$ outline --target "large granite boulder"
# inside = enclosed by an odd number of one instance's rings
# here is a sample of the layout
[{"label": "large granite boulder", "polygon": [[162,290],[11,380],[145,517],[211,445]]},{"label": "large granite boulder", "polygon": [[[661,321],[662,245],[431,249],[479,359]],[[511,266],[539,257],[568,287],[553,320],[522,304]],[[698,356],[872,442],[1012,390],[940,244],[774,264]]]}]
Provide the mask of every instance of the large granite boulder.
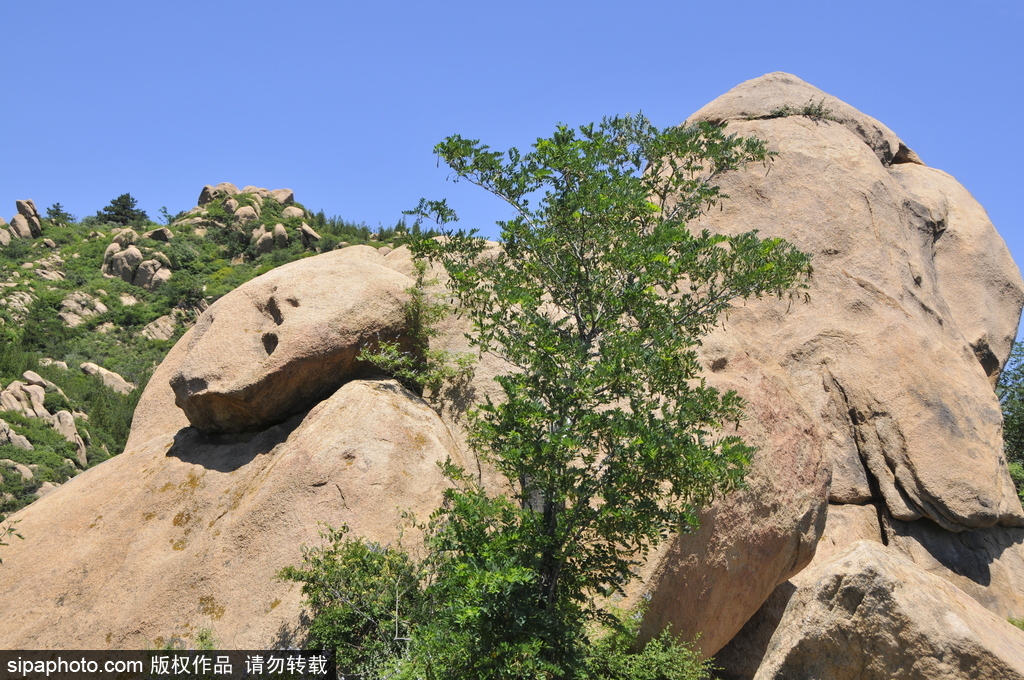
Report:
[{"label": "large granite boulder", "polygon": [[298,261],[278,268],[239,287],[235,292],[217,301],[202,315],[189,337],[188,356],[170,379],[177,403],[194,427],[208,433],[256,431],[265,429],[317,404],[366,367],[357,359],[360,351],[379,342],[404,339],[406,291],[412,280],[382,264],[360,260],[338,250],[315,258]]},{"label": "large granite boulder", "polygon": [[[925,527],[935,527],[928,547],[900,551],[933,572],[975,581],[972,593],[1002,618],[1018,610],[1019,597],[1011,596],[1024,577],[1024,516],[1002,455],[1001,415],[991,384],[1007,357],[1024,301],[1024,281],[983,210],[949,175],[927,167],[884,125],[789,74],[770,74],[738,86],[688,119],[726,122],[730,133],[762,137],[777,154],[768,172],[760,165],[725,174],[719,182],[729,199],[694,225],[729,234],[757,230],[764,236],[781,236],[815,258],[810,298],[748,302],[732,310],[724,327],[711,332],[700,351],[710,385],[737,390],[748,402],[749,419],[739,432],[760,448],[749,476],[750,489],[714,503],[695,534],[679,537],[650,558],[630,598],[651,598],[643,632],[652,637],[668,625],[685,639],[700,634],[699,649],[709,656],[732,638],[772,593],[794,589],[797,575],[820,549],[824,517],[845,504],[869,505],[878,537],[885,535],[876,517],[881,513],[888,526],[912,526],[905,539],[889,541],[891,551],[920,539]],[[956,546],[972,546],[958,564],[948,558]],[[827,116],[800,115],[809,102]],[[966,563],[993,563],[990,572]],[[945,558],[933,555],[944,540]]]},{"label": "large granite boulder", "polygon": [[985,678],[1011,680],[1024,678],[1024,632],[998,617],[946,581],[930,574],[875,541],[860,541],[831,561],[803,576],[807,585],[796,592],[785,606],[778,634],[770,642],[754,679],[827,678],[831,680],[963,680]]},{"label": "large granite boulder", "polygon": [[[4,547],[4,578],[0,583],[0,602],[15,603],[0,616],[0,647],[7,649],[149,649],[173,635],[190,637],[200,628],[212,626],[224,648],[261,649],[298,646],[302,598],[298,585],[274,579],[279,568],[301,563],[303,545],[318,545],[321,523],[350,526],[354,534],[388,545],[402,541],[401,511],[407,510],[424,519],[435,509],[445,484],[437,464],[452,456],[458,462],[458,449],[445,426],[431,409],[393,380],[354,380],[308,412],[252,436],[208,437],[193,429],[175,405],[167,380],[185,356],[187,337],[177,345],[154,376],[135,416],[147,418],[148,428],[135,428],[124,453],[83,473],[12,516],[25,539]],[[406,529],[404,540],[413,548],[420,539],[415,529]],[[156,434],[146,442],[138,435]]]},{"label": "large granite boulder", "polygon": [[[1001,239],[974,200],[947,175],[923,166],[887,128],[789,74],[773,74],[742,84],[689,119],[728,121],[730,132],[764,137],[779,154],[768,173],[755,166],[723,176],[721,185],[731,198],[705,218],[703,226],[732,233],[757,229],[766,235],[783,237],[814,257],[815,274],[809,303],[778,302],[744,307],[729,319],[731,330],[762,343],[780,363],[788,364],[806,399],[821,406],[828,430],[838,438],[828,450],[838,481],[836,502],[863,495],[865,478],[875,484],[893,517],[907,521],[927,517],[952,532],[991,526],[1024,526],[1024,516],[1001,452],[1001,412],[989,379],[1007,357],[1024,299],[1024,283]],[[795,107],[807,101],[824,102],[838,120],[822,120],[800,115],[766,118],[785,101]]]}]

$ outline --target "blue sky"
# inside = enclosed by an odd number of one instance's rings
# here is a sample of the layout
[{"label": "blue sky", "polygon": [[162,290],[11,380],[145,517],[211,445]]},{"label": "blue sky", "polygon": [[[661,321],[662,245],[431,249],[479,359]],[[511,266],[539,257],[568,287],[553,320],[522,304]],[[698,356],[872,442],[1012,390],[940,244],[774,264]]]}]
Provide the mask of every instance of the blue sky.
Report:
[{"label": "blue sky", "polygon": [[481,139],[495,147],[526,146],[561,122],[578,125],[612,114],[642,111],[658,125],[676,124],[705,103],[744,80],[779,69],[793,73],[886,123],[930,164],[953,174],[982,202],[1019,261],[1024,261],[1024,229],[1020,208],[1024,138],[1014,130],[1024,105],[1024,4],[1017,0],[863,0],[859,3],[807,2],[676,2],[520,1],[516,3],[298,0],[290,3],[179,0],[175,2],[35,0],[3,3],[0,130],[0,215],[10,219],[17,198],[33,198],[41,209],[57,201],[78,217],[93,213],[121,193],[131,192],[155,220],[162,205],[173,213],[194,206],[203,185],[226,181],[275,188],[290,187],[307,207],[371,225],[392,224],[422,196],[448,199],[463,215],[463,224],[493,233],[493,220],[506,215],[500,205],[466,184],[452,185],[430,149],[453,132]]}]

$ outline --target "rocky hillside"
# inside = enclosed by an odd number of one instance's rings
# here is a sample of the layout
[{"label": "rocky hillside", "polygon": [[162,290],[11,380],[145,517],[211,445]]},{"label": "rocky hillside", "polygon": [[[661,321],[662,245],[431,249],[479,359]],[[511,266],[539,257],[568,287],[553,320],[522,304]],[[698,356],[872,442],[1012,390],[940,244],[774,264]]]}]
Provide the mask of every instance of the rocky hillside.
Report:
[{"label": "rocky hillside", "polygon": [[294,192],[222,184],[202,188],[197,207],[170,218],[164,227],[131,214],[107,209],[78,222],[56,205],[43,217],[32,200],[19,200],[10,222],[0,221],[0,518],[64,484],[70,477],[124,450],[134,407],[153,370],[178,338],[212,302],[244,282],[279,265],[329,249],[365,242],[386,248],[384,241],[396,235],[393,228],[372,235],[368,228],[310,212],[294,200]]},{"label": "rocky hillside", "polygon": [[[1024,678],[1024,634],[1007,621],[1024,616],[1024,515],[1002,452],[1000,408],[992,387],[1009,354],[1024,300],[1024,281],[983,210],[952,177],[926,165],[886,126],[791,75],[776,73],[739,85],[689,118],[729,123],[732,132],[763,137],[778,154],[768,174],[760,167],[729,173],[721,184],[732,199],[701,225],[723,233],[751,230],[785,238],[815,258],[809,301],[769,300],[736,307],[700,350],[709,383],[738,392],[749,403],[740,434],[759,447],[745,489],[707,508],[698,532],[676,537],[650,558],[630,598],[650,600],[644,627],[652,635],[667,626],[716,658],[722,678]],[[302,608],[297,585],[273,579],[279,568],[300,562],[303,544],[316,543],[318,523],[344,524],[372,540],[415,548],[416,537],[399,529],[401,509],[423,517],[437,504],[443,481],[434,463],[449,456],[469,463],[459,422],[467,406],[494,392],[492,377],[507,368],[485,356],[470,384],[442,397],[437,410],[359,361],[359,349],[382,338],[404,341],[409,333],[401,310],[414,269],[407,249],[379,250],[360,244],[284,265],[213,302],[167,354],[140,398],[124,453],[88,470],[13,516],[25,538],[5,548],[0,598],[0,646],[15,648],[141,647],[210,627],[225,647],[250,648],[295,644],[302,639]],[[204,189],[201,207],[170,225],[175,244],[225,231],[223,248],[243,247],[247,267],[276,252],[283,198],[221,185]],[[462,322],[453,318],[436,341],[440,349],[463,349]],[[95,249],[94,268],[110,267],[117,255],[109,235]],[[283,229],[289,249],[305,234],[297,214]],[[170,254],[171,278],[153,291],[110,278],[152,295],[182,279]],[[138,265],[165,251],[149,237]]]}]

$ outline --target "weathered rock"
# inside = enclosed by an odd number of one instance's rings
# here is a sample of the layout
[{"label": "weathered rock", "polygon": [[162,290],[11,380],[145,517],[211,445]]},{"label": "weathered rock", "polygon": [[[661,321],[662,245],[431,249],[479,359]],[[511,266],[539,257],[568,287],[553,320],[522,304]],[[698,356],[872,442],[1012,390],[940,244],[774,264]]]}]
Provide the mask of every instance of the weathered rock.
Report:
[{"label": "weathered rock", "polygon": [[250,239],[250,243],[253,244],[257,243],[261,237],[267,233],[266,229],[264,225],[260,225],[252,231]]},{"label": "weathered rock", "polygon": [[135,272],[138,267],[143,261],[143,256],[140,250],[134,246],[130,246],[122,251],[114,253],[110,258],[105,275],[115,278],[119,278],[131,284],[135,276]]},{"label": "weathered rock", "polygon": [[258,237],[255,243],[257,254],[263,254],[272,251],[274,246],[274,240],[273,235],[263,230],[261,234]]},{"label": "weathered rock", "polygon": [[121,245],[115,242],[108,245],[104,252],[103,260],[104,272],[105,274],[108,266],[114,255],[121,251]]},{"label": "weathered rock", "polygon": [[142,336],[155,340],[168,340],[174,335],[175,327],[174,318],[170,315],[165,315],[160,317],[144,327],[142,331]]},{"label": "weathered rock", "polygon": [[304,217],[304,211],[300,208],[293,205],[288,205],[282,212],[282,217],[287,219],[292,218],[300,218]]},{"label": "weathered rock", "polygon": [[10,223],[10,235],[23,239],[30,239],[36,237],[33,233],[32,225],[27,218],[19,213],[13,217]]},{"label": "weathered rock", "polygon": [[274,245],[278,248],[286,248],[288,244],[288,235],[283,224],[277,223],[273,230]]},{"label": "weathered rock", "polygon": [[41,236],[41,217],[32,200],[16,200],[17,213],[24,218],[28,226],[31,238],[37,238]]},{"label": "weathered rock", "polygon": [[43,244],[43,245],[47,247],[52,249],[56,249],[57,247],[56,243],[51,239],[47,238],[42,240]]},{"label": "weathered rock", "polygon": [[701,515],[699,531],[675,537],[650,558],[641,574],[644,581],[632,585],[632,599],[650,598],[641,634],[651,638],[671,624],[672,631],[688,641],[700,636],[696,645],[708,657],[730,640],[775,588],[810,563],[825,523],[830,476],[828,459],[824,456],[825,432],[817,411],[803,399],[790,374],[753,340],[735,330],[745,327],[730,321],[731,333],[720,332],[707,339],[702,352],[711,368],[707,380],[721,390],[733,389],[747,401],[747,420],[739,431],[745,441],[759,448],[747,477],[748,488],[719,501]]},{"label": "weathered rock", "polygon": [[142,238],[148,238],[154,240],[165,242],[168,242],[173,239],[174,235],[167,227],[162,227],[157,229],[146,232],[142,236]]},{"label": "weathered rock", "polygon": [[1019,528],[993,527],[958,533],[950,533],[928,521],[902,522],[885,517],[883,528],[889,549],[899,553],[913,562],[917,567],[949,582],[970,596],[998,617],[1004,619],[1011,617],[1024,619],[1024,530]]},{"label": "weathered rock", "polygon": [[244,206],[235,211],[234,218],[238,224],[243,224],[249,222],[255,221],[258,219],[258,215],[255,209],[251,206]]},{"label": "weathered rock", "polygon": [[882,530],[879,523],[880,508],[876,505],[829,504],[827,521],[811,564],[790,580],[778,586],[760,608],[746,623],[738,634],[715,655],[715,665],[720,668],[719,677],[723,680],[749,680],[754,677],[793,593],[802,585],[807,574],[813,573],[814,567],[826,563],[836,555],[845,551],[856,541],[869,540],[883,545]]},{"label": "weathered rock", "polygon": [[80,365],[81,370],[89,375],[96,375],[100,377],[104,385],[113,390],[122,394],[128,394],[137,387],[134,384],[127,381],[117,373],[109,370],[91,362],[85,362]]},{"label": "weathered rock", "polygon": [[37,385],[30,385],[15,379],[0,394],[0,410],[18,412],[27,417],[48,418],[51,414],[44,408],[45,390]]},{"label": "weathered rock", "polygon": [[291,205],[294,201],[294,192],[290,189],[278,189],[270,192],[271,196],[279,203],[283,205]]},{"label": "weathered rock", "polygon": [[35,498],[39,499],[57,489],[61,485],[48,481],[44,481],[40,486],[34,493]]},{"label": "weathered rock", "polygon": [[23,371],[22,378],[30,385],[35,385],[43,388],[46,393],[51,393],[53,392],[63,394],[62,390],[55,384],[39,375],[38,373],[30,370]]},{"label": "weathered rock", "polygon": [[76,460],[81,469],[88,466],[86,446],[84,441],[78,431],[72,414],[64,409],[54,414],[51,423],[52,427],[64,437],[64,439],[74,445],[76,450]]},{"label": "weathered rock", "polygon": [[115,235],[112,242],[124,248],[139,243],[140,237],[134,229],[128,228],[124,228]]},{"label": "weathered rock", "polygon": [[321,240],[321,236],[304,222],[299,227],[300,236],[303,246],[307,247],[312,243]]},{"label": "weathered rock", "polygon": [[828,678],[832,680],[934,680],[979,678],[1024,679],[1024,633],[980,606],[977,602],[944,580],[931,575],[873,541],[862,541],[806,576],[807,585],[797,590],[791,597],[754,679],[785,678]]},{"label": "weathered rock", "polygon": [[[729,132],[764,137],[779,154],[768,173],[752,168],[722,176],[722,190],[730,196],[722,211],[711,211],[701,226],[732,233],[759,229],[763,235],[780,236],[814,256],[814,279],[808,304],[773,303],[744,308],[730,316],[730,326],[766,346],[782,365],[790,365],[805,400],[820,410],[830,436],[827,448],[837,488],[835,499],[862,502],[869,491],[864,480],[875,481],[892,517],[907,521],[926,516],[952,532],[997,525],[1024,526],[1024,516],[1001,452],[1000,408],[990,384],[992,358],[970,344],[986,345],[1001,364],[1024,299],[1024,284],[990,222],[964,191],[951,189],[942,174],[926,170],[888,128],[789,74],[772,74],[743,84],[702,109],[688,120],[729,121]],[[757,120],[783,105],[798,108],[808,102],[823,102],[837,120],[819,120],[800,115]],[[977,240],[988,254],[964,249]],[[967,293],[975,297],[950,305],[949,300]],[[982,283],[970,284],[976,266]]]},{"label": "weathered rock", "polygon": [[240,206],[239,202],[233,198],[228,198],[223,204],[225,211],[229,214],[233,214],[237,211]]},{"label": "weathered rock", "polygon": [[68,370],[68,367],[66,363],[62,361],[56,361],[51,358],[43,358],[39,360],[39,365],[44,366],[54,366],[59,368],[63,370]]},{"label": "weathered rock", "polygon": [[34,479],[34,475],[31,469],[27,466],[9,459],[0,459],[0,466],[3,466],[12,469],[20,475],[23,481],[29,482]]},{"label": "weathered rock", "polygon": [[11,234],[9,230],[5,228],[0,228],[0,246],[8,246],[11,241]]},{"label": "weathered rock", "polygon": [[362,347],[402,336],[405,329],[404,302],[410,279],[382,265],[367,263],[345,256],[345,251],[334,252],[285,265],[247,283],[212,305],[197,322],[189,341],[188,357],[170,380],[180,406],[193,426],[205,432],[236,432],[262,430],[314,405],[363,368],[356,358]]},{"label": "weathered rock", "polygon": [[76,291],[65,298],[61,304],[61,310],[57,316],[62,322],[71,327],[75,327],[83,323],[85,319],[108,311],[107,307],[99,300],[82,291]]},{"label": "weathered rock", "polygon": [[148,290],[155,290],[169,279],[171,272],[163,266],[161,262],[154,259],[150,259],[140,263],[136,270],[132,279],[132,284]]},{"label": "weathered rock", "polygon": [[33,450],[33,446],[25,436],[15,433],[6,421],[0,419],[0,445],[9,444],[24,450]]},{"label": "weathered rock", "polygon": [[198,207],[206,206],[215,200],[236,195],[240,193],[236,186],[230,183],[225,182],[214,186],[207,185],[203,187],[198,202]]},{"label": "weathered rock", "polygon": [[16,201],[16,208],[19,214],[23,215],[29,219],[40,220],[41,216],[32,199],[28,199]]},{"label": "weathered rock", "polygon": [[[75,477],[72,481],[12,516],[22,533],[33,538],[4,548],[4,578],[0,583],[0,601],[20,603],[0,618],[0,648],[142,648],[182,627],[216,626],[218,638],[234,647],[261,649],[277,644],[294,647],[302,604],[298,585],[273,578],[280,567],[302,563],[302,545],[318,545],[319,523],[348,524],[355,535],[392,546],[400,540],[400,508],[426,518],[435,507],[446,483],[436,464],[450,456],[459,462],[458,449],[436,413],[393,381],[352,381],[309,412],[252,437],[207,438],[192,430],[174,403],[167,377],[185,355],[187,337],[171,352],[150,383],[135,415],[148,424],[135,428],[124,453]],[[420,536],[407,528],[403,543],[414,548]],[[75,611],[75,616],[58,616],[61,611]]]}]

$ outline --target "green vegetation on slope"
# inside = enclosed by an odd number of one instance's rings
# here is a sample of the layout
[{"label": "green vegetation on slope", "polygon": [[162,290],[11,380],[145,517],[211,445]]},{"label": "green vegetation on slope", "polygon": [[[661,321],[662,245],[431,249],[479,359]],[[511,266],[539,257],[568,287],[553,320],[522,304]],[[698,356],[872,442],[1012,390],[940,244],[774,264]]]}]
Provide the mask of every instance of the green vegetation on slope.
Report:
[{"label": "green vegetation on slope", "polygon": [[[152,372],[183,332],[209,304],[252,278],[283,264],[346,244],[397,245],[406,237],[404,223],[372,231],[367,226],[308,211],[299,203],[292,203],[302,214],[285,217],[285,207],[269,196],[244,193],[218,196],[207,205],[173,215],[162,211],[173,237],[168,241],[144,235],[162,227],[140,210],[131,194],[121,194],[96,214],[78,221],[57,202],[46,210],[39,239],[12,238],[7,246],[0,245],[0,391],[31,370],[50,383],[44,404],[50,414],[64,409],[74,414],[76,426],[86,446],[88,468],[123,451],[135,406]],[[0,418],[32,444],[32,450],[0,443],[0,459],[23,465],[32,473],[28,480],[12,464],[0,464],[0,519],[32,501],[44,483],[61,484],[82,470],[75,462],[75,446],[64,439],[46,420],[0,409]],[[119,233],[125,248],[133,242],[145,258],[158,260],[171,269],[171,279],[150,290],[101,272],[105,252]],[[78,366],[87,361],[117,373],[138,387],[127,395],[113,391],[97,376],[85,375]],[[270,232],[281,223],[288,239],[267,252],[257,252],[252,232],[261,228]],[[58,316],[72,309],[66,302],[76,293],[90,308],[73,327]],[[145,337],[146,325],[168,316],[174,329],[167,339]],[[260,212],[251,222],[236,221],[226,204],[231,197],[240,207],[257,206]],[[299,229],[306,223],[321,237],[303,239]]]}]

